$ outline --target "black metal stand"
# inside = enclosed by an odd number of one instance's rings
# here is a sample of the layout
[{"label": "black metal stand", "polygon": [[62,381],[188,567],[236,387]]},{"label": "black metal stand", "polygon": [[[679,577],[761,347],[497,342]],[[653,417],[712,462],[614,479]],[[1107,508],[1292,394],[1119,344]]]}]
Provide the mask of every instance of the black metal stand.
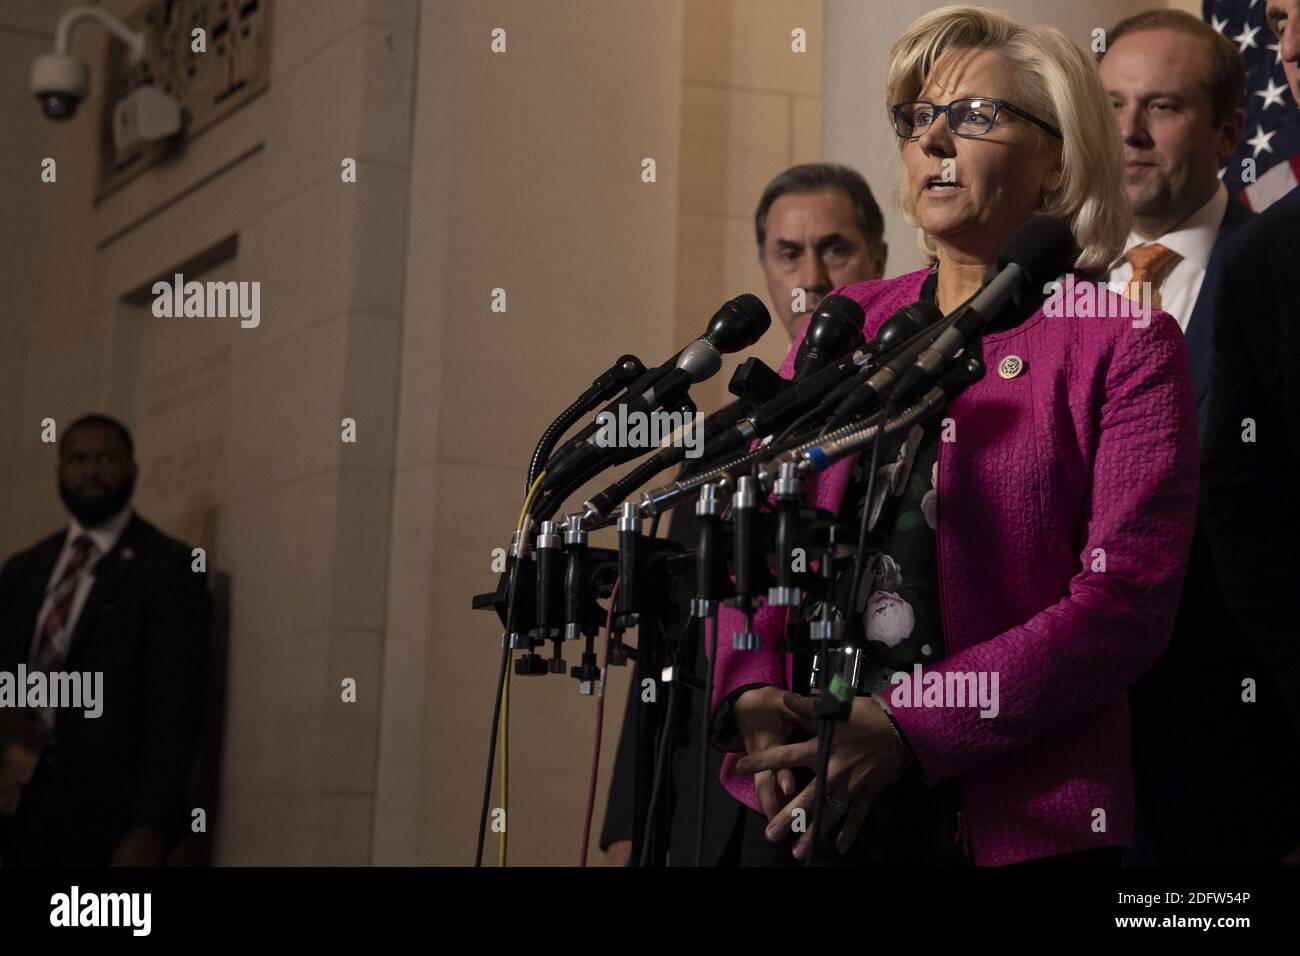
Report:
[{"label": "black metal stand", "polygon": [[[701,494],[699,515],[706,518],[700,551],[709,566],[696,570],[697,555],[671,540],[642,536],[640,508],[626,503],[619,514],[619,550],[587,548],[583,518],[573,515],[566,523],[543,522],[538,532],[538,560],[531,560],[526,540],[512,550],[514,564],[503,573],[495,591],[474,597],[474,608],[495,609],[523,654],[514,662],[517,675],[528,676],[566,671],[562,648],[567,641],[587,638],[581,664],[568,670],[590,690],[598,673],[592,641],[605,616],[596,599],[610,596],[618,583],[608,664],[615,666],[636,660],[637,725],[632,859],[649,866],[664,866],[669,849],[669,789],[665,784],[674,738],[674,706],[680,692],[711,692],[713,664],[705,681],[681,667],[680,643],[684,629],[707,617],[714,622],[712,637],[718,640],[716,611],[719,602],[740,609],[747,621],[732,647],[741,652],[758,648],[752,621],[762,595],[773,605],[797,608],[805,592],[825,588],[828,613],[819,621],[789,625],[779,648],[790,653],[817,649],[823,662],[820,699],[814,712],[823,730],[817,792],[823,796],[831,727],[850,714],[857,683],[841,679],[830,653],[846,640],[856,646],[854,602],[842,611],[847,633],[837,636],[829,606],[835,602],[834,583],[845,561],[853,559],[855,590],[867,549],[864,526],[855,537],[831,515],[799,502],[799,470],[792,466],[781,469],[775,513],[764,509],[765,490],[753,475],[738,476],[730,526],[722,523],[720,503],[706,505],[710,485]],[[881,436],[934,413],[984,372],[978,350],[974,349],[900,419],[876,434],[876,450]],[[831,452],[819,448],[821,467],[858,449],[871,431],[858,429],[841,437],[830,436]],[[721,570],[721,555],[733,553],[734,584]],[[627,647],[621,639],[632,627],[641,631],[636,648]],[[790,563],[795,550],[803,550],[808,564],[797,572]],[[664,668],[674,667],[673,683],[665,696]],[[775,576],[762,556],[775,553],[779,567]],[[549,641],[554,646],[549,660],[536,652]],[[868,485],[868,511],[876,462],[874,454]],[[704,730],[711,701],[706,698]]]}]

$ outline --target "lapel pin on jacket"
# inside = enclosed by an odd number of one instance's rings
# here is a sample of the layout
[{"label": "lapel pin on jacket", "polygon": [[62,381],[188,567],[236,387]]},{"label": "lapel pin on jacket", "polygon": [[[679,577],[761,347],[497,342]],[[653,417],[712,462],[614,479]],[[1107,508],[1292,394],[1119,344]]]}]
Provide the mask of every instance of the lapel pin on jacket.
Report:
[{"label": "lapel pin on jacket", "polygon": [[998,372],[1001,378],[1008,380],[1019,376],[1024,369],[1025,365],[1024,361],[1018,356],[1014,355],[1009,355],[1002,359],[998,365]]}]

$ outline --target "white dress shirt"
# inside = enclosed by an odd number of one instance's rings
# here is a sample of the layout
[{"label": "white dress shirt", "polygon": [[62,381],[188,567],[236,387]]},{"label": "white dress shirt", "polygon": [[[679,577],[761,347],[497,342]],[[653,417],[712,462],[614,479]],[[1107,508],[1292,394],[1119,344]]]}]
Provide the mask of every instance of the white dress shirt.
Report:
[{"label": "white dress shirt", "polygon": [[93,529],[83,528],[75,517],[71,518],[64,545],[46,586],[45,595],[38,617],[28,656],[29,661],[33,659],[44,622],[53,606],[52,592],[74,553],[73,542],[83,534],[91,538],[96,549],[80,572],[67,622],[56,639],[60,648],[60,657],[66,653],[68,643],[74,631],[82,609],[95,580],[94,569],[99,560],[113,549],[133,515],[129,504],[108,520]]},{"label": "white dress shirt", "polygon": [[[1225,186],[1220,182],[1216,191],[1202,207],[1168,233],[1154,239],[1145,239],[1131,232],[1125,247],[1125,255],[1134,247],[1149,243],[1157,243],[1178,253],[1180,258],[1167,274],[1160,286],[1161,308],[1176,319],[1185,334],[1207,270],[1212,249],[1226,211],[1229,197]],[[1122,255],[1111,265],[1108,278],[1109,289],[1121,294],[1125,292],[1134,270],[1131,264]]]}]

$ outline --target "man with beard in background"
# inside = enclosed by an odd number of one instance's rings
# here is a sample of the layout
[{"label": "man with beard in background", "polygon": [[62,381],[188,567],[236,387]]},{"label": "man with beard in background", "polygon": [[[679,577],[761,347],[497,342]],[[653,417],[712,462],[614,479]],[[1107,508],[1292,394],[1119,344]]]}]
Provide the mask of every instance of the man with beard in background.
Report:
[{"label": "man with beard in background", "polygon": [[21,686],[15,700],[0,698],[0,861],[5,865],[160,865],[170,841],[187,830],[186,786],[198,739],[212,607],[204,571],[193,571],[190,546],[166,536],[131,510],[130,501],[138,473],[131,436],[121,423],[102,415],[86,415],[65,428],[59,448],[58,481],[60,496],[70,515],[69,525],[9,560],[0,573],[0,676],[32,673],[102,675],[95,712],[74,706],[29,707]]}]

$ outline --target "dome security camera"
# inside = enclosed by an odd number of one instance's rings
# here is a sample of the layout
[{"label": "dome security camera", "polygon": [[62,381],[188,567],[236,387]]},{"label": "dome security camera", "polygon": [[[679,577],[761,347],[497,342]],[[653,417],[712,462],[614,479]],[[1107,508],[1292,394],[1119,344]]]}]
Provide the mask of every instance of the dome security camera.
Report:
[{"label": "dome security camera", "polygon": [[131,31],[122,21],[98,7],[80,6],[67,11],[60,19],[56,28],[54,52],[38,55],[32,65],[30,80],[31,91],[37,98],[46,117],[52,120],[63,121],[73,116],[87,92],[89,71],[84,63],[68,52],[72,28],[84,20],[96,20],[127,46],[129,61],[136,62],[143,58],[145,50],[145,33]]},{"label": "dome security camera", "polygon": [[46,117],[57,121],[70,119],[86,94],[88,86],[88,68],[84,63],[69,54],[54,52],[39,55],[32,64],[30,82],[31,90],[37,98]]}]

